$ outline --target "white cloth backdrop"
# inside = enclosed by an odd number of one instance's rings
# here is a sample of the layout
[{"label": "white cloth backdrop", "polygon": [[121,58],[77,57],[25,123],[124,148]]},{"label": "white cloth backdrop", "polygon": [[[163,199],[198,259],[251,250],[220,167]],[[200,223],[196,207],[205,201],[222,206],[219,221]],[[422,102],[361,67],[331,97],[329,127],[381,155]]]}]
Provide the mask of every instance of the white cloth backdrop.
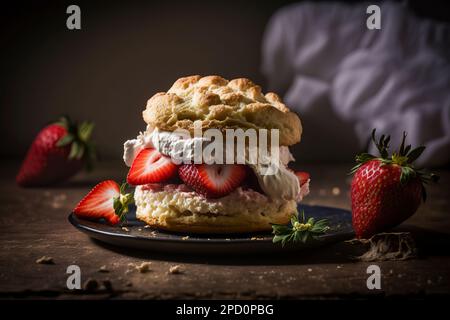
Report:
[{"label": "white cloth backdrop", "polygon": [[[323,158],[327,152],[316,152],[318,148],[333,150],[345,150],[338,159],[352,159],[348,152],[365,148],[372,128],[377,128],[379,133],[391,134],[392,148],[397,146],[404,130],[408,132],[408,141],[415,146],[424,144],[428,147],[418,164],[434,166],[448,164],[450,160],[450,28],[448,24],[417,18],[403,5],[391,3],[381,4],[381,30],[368,30],[366,24],[368,4],[349,5],[334,3],[302,3],[283,8],[273,16],[264,35],[262,52],[263,64],[262,69],[268,80],[269,89],[282,94],[287,104],[301,115],[305,123],[305,141],[309,136],[310,146],[306,151]],[[328,141],[351,144],[353,140],[356,146],[321,146],[316,144]],[[307,118],[321,125],[308,127]],[[313,143],[315,135],[324,138]],[[339,129],[344,127],[351,128],[351,132]],[[375,152],[371,146],[369,151]],[[344,136],[337,140],[338,135]]]}]

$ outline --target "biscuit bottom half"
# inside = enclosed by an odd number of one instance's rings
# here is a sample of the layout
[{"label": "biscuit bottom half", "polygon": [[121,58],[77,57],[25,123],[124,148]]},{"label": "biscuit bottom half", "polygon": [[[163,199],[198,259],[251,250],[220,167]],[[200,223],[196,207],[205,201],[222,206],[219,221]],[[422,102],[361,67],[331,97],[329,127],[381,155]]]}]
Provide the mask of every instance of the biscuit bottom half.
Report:
[{"label": "biscuit bottom half", "polygon": [[208,199],[192,191],[186,190],[183,186],[168,185],[157,188],[149,188],[145,186],[137,186],[135,192],[135,203],[137,208],[136,217],[152,226],[169,231],[201,233],[240,233],[272,230],[271,223],[284,224],[288,223],[292,214],[296,212],[297,203],[295,200],[271,199],[262,194],[251,189],[238,188],[227,196],[216,199]]}]

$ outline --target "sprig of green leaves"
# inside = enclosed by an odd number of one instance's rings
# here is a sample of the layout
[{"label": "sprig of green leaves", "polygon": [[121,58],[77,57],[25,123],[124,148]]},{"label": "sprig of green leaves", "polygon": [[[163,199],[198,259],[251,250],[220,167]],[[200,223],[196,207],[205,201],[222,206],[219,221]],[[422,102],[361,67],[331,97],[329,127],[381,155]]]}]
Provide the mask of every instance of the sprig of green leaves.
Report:
[{"label": "sprig of green leaves", "polygon": [[273,243],[277,243],[280,242],[283,247],[288,243],[296,243],[300,242],[305,243],[309,241],[317,239],[318,236],[325,233],[329,230],[328,222],[325,218],[317,221],[311,217],[307,220],[305,218],[304,212],[302,209],[300,220],[298,212],[293,215],[289,224],[285,225],[276,224],[272,224],[273,233],[274,235],[273,239]]},{"label": "sprig of green leaves", "polygon": [[133,203],[134,201],[133,192],[127,193],[126,194],[126,190],[130,186],[125,182],[121,184],[119,196],[113,198],[113,206],[115,213],[119,218],[121,222],[125,222],[126,220],[126,214],[128,213],[129,209],[129,205]]}]

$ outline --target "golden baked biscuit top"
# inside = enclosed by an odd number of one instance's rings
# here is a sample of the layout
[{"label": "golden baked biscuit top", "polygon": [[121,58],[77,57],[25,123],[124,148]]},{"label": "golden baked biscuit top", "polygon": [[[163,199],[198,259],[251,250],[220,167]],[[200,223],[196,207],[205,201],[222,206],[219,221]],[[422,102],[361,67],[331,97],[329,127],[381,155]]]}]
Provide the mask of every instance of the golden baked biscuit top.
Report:
[{"label": "golden baked biscuit top", "polygon": [[146,109],[143,113],[144,120],[151,126],[166,131],[173,131],[179,128],[186,129],[193,132],[195,122],[199,123],[202,129],[216,128],[221,129],[229,128],[280,129],[280,145],[291,145],[300,141],[302,129],[299,117],[285,106],[279,97],[274,93],[263,94],[260,87],[256,85],[248,79],[240,78],[229,81],[219,76],[210,76],[202,77],[197,75],[178,79],[167,92],[161,92],[156,94],[148,100]]}]

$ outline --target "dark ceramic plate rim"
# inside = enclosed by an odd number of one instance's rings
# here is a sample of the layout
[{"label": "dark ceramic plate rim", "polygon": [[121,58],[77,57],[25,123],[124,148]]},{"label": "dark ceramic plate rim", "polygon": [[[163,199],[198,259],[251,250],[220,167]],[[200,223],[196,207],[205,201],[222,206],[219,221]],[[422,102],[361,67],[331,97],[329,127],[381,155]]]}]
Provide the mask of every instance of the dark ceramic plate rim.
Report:
[{"label": "dark ceramic plate rim", "polygon": [[[162,237],[158,235],[150,237],[143,236],[132,234],[128,234],[120,232],[113,232],[99,229],[83,224],[83,221],[101,224],[104,226],[109,226],[104,223],[80,219],[72,212],[68,217],[68,221],[77,229],[88,234],[94,234],[111,237],[120,238],[136,239],[136,240],[157,242],[172,243],[184,243],[207,244],[224,244],[224,245],[232,243],[253,243],[257,242],[262,243],[272,243],[273,236],[270,232],[264,233],[231,234],[224,234],[222,238],[217,238],[216,234],[214,238],[207,238],[208,235],[202,234],[179,233],[150,229],[159,232],[164,232],[164,234],[174,236],[179,238],[170,238]],[[321,241],[338,237],[341,238],[349,238],[353,237],[354,233],[353,231],[338,231],[334,233],[325,234],[318,237]],[[317,209],[322,208],[326,210],[332,209],[334,210],[350,216],[352,214],[347,210],[340,208],[324,206],[312,206]],[[181,237],[188,236],[200,236],[203,238],[188,238],[183,240]],[[257,237],[257,240],[251,240],[250,237]],[[231,238],[236,236],[241,238]],[[141,226],[144,227],[145,223]]]}]

